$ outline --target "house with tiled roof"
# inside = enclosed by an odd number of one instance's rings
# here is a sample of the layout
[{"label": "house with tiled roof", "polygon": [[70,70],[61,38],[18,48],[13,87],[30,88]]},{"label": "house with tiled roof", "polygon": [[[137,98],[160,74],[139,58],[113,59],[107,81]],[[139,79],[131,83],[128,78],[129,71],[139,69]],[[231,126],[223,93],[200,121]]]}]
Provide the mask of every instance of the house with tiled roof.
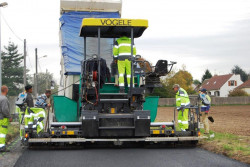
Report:
[{"label": "house with tiled roof", "polygon": [[243,83],[241,80],[240,75],[236,74],[228,74],[226,75],[216,75],[209,79],[204,80],[200,88],[202,89],[203,88],[207,89],[209,95],[217,96],[222,97],[228,97],[229,91],[233,90],[234,89],[238,86],[242,84]]},{"label": "house with tiled roof", "polygon": [[237,89],[241,89],[248,93],[250,96],[250,80],[248,80],[246,81],[237,87],[235,88]]}]

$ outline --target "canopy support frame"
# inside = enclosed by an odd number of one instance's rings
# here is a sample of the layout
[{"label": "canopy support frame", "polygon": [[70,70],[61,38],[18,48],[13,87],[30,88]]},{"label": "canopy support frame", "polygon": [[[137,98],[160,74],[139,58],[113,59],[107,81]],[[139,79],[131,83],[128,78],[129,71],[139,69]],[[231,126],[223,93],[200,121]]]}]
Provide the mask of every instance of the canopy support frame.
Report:
[{"label": "canopy support frame", "polygon": [[130,98],[132,96],[132,92],[133,86],[134,82],[133,84],[134,79],[134,75],[133,66],[134,62],[133,53],[134,39],[133,29],[134,30],[132,26],[131,29],[131,71],[130,86],[130,90],[129,88],[130,94]]},{"label": "canopy support frame", "polygon": [[100,80],[101,72],[100,65],[101,61],[100,56],[100,43],[101,33],[101,29],[102,28],[98,27],[98,102],[100,102]]}]

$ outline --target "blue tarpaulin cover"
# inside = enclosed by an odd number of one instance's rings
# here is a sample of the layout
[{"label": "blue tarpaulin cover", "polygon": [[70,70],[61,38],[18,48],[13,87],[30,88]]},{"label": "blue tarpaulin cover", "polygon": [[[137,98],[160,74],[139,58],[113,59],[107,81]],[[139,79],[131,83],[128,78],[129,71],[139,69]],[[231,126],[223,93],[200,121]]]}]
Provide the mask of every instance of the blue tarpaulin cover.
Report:
[{"label": "blue tarpaulin cover", "polygon": [[[80,65],[84,55],[84,41],[83,37],[79,37],[82,20],[84,18],[119,18],[120,16],[118,12],[69,12],[62,14],[60,19],[61,27],[60,26],[61,38],[61,48],[64,61],[65,75],[79,75],[81,72],[81,67]],[[107,60],[107,65],[109,65],[112,59],[112,47],[113,39],[106,39],[102,38],[101,41],[101,57]],[[87,58],[93,54],[97,54],[97,38],[87,38]]]}]

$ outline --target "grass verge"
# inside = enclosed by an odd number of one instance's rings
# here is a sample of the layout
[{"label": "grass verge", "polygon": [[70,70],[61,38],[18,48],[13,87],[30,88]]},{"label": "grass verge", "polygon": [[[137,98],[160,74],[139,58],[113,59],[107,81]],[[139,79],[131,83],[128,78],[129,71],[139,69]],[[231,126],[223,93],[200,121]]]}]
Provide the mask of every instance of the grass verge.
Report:
[{"label": "grass verge", "polygon": [[205,139],[199,142],[199,145],[200,147],[213,152],[217,153],[222,154],[231,158],[245,163],[250,164],[250,137],[248,136],[239,136],[227,133],[221,133],[210,131],[210,132],[209,136],[213,134],[214,134],[214,138],[211,138]]},{"label": "grass verge", "polygon": [[15,137],[19,135],[19,124],[10,124],[8,128],[8,132],[6,138],[6,142],[8,145],[11,141],[12,142],[13,139],[15,139]]}]

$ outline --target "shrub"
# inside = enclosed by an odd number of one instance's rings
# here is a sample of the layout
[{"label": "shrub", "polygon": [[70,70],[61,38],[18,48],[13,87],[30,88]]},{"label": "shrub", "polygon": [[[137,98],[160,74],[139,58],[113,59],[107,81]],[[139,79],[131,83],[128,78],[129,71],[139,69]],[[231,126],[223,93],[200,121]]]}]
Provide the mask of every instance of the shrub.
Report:
[{"label": "shrub", "polygon": [[236,96],[248,96],[247,92],[243,90],[239,89],[235,89],[231,91],[229,91],[229,95],[227,95],[231,97]]}]

